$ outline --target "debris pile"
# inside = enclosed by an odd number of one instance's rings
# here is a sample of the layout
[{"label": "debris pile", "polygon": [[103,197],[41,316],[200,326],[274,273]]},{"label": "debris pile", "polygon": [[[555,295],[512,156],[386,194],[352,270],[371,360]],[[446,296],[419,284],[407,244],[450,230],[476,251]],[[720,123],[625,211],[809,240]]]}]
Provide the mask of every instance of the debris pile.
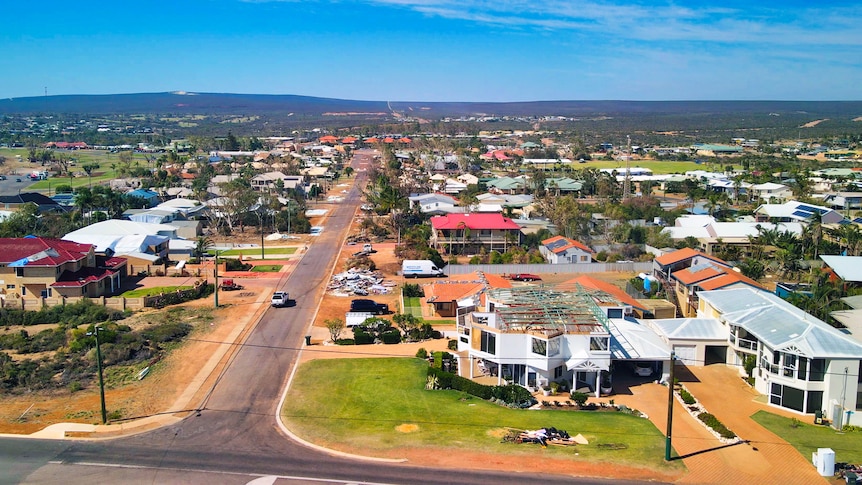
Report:
[{"label": "debris pile", "polygon": [[509,430],[509,433],[503,438],[502,442],[525,443],[533,443],[540,444],[543,448],[549,445],[566,446],[574,446],[578,444],[588,444],[588,441],[580,434],[572,438],[565,430],[559,430],[553,427],[547,427],[536,430]]},{"label": "debris pile", "polygon": [[389,294],[396,285],[395,281],[384,281],[379,272],[356,268],[352,268],[344,272],[333,275],[327,289],[331,293],[336,295],[347,296],[353,295],[364,296],[371,294]]}]

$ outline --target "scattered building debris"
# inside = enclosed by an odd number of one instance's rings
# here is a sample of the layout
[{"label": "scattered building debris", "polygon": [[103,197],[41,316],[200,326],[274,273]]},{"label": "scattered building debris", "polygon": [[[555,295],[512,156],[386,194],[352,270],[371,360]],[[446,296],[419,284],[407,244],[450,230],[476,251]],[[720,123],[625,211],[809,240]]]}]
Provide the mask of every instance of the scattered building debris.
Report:
[{"label": "scattered building debris", "polygon": [[344,272],[333,275],[327,290],[333,294],[338,295],[348,296],[352,295],[365,296],[372,294],[389,294],[396,285],[394,281],[384,280],[379,272],[356,268],[352,268]]}]

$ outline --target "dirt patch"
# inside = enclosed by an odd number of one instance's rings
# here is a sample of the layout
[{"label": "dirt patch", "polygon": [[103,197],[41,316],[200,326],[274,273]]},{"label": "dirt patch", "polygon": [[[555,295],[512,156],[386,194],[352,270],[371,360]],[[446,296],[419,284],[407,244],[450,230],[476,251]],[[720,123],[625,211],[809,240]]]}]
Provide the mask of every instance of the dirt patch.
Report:
[{"label": "dirt patch", "polygon": [[419,426],[415,424],[409,424],[405,423],[400,425],[395,428],[397,432],[406,433],[411,433],[415,432],[419,430]]},{"label": "dirt patch", "polygon": [[857,117],[852,120],[852,121],[857,122],[862,122],[862,117]]},{"label": "dirt patch", "polygon": [[815,120],[804,124],[799,127],[801,128],[810,128],[816,126],[821,123],[822,123],[829,120],[827,119],[822,119],[818,120]]}]

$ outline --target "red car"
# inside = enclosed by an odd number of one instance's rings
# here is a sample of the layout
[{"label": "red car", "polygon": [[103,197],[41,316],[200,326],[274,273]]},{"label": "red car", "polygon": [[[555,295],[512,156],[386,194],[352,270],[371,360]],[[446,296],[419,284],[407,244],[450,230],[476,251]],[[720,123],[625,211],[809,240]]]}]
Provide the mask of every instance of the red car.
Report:
[{"label": "red car", "polygon": [[541,277],[537,275],[533,274],[520,273],[516,274],[510,275],[510,279],[517,281],[541,281]]}]

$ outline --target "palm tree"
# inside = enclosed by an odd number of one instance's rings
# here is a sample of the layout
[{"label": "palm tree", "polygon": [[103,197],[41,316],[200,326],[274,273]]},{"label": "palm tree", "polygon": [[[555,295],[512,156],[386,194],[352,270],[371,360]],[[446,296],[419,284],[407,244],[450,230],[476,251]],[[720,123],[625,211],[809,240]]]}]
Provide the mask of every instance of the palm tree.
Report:
[{"label": "palm tree", "polygon": [[[74,204],[78,207],[83,219],[87,213],[87,209],[92,208],[95,201],[95,197],[92,191],[86,187],[79,187],[75,193]],[[87,217],[88,221],[89,217]]]},{"label": "palm tree", "polygon": [[212,239],[206,236],[201,236],[196,239],[195,243],[194,252],[194,256],[200,260],[208,251],[212,247],[214,243]]}]

